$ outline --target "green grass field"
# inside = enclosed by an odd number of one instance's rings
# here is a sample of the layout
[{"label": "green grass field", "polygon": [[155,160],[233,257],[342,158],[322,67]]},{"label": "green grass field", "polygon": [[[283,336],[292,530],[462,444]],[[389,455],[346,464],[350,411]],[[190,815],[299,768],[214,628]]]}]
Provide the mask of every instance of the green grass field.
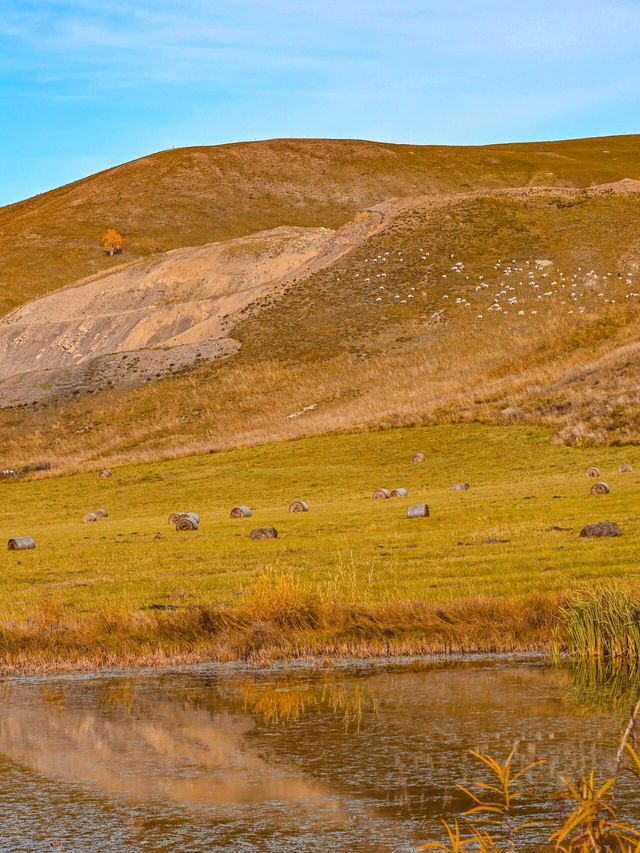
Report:
[{"label": "green grass field", "polygon": [[[413,600],[442,603],[481,596],[518,597],[541,593],[560,594],[585,581],[640,576],[636,551],[640,526],[638,474],[617,474],[618,465],[627,461],[640,470],[640,448],[571,449],[552,444],[549,432],[529,427],[492,427],[469,424],[315,438],[114,470],[110,480],[87,474],[3,484],[2,538],[31,533],[39,544],[36,551],[2,553],[2,608],[5,620],[30,613],[44,599],[53,599],[68,613],[92,613],[114,606],[135,610],[154,604],[199,605],[234,604],[266,569],[290,571],[326,600],[368,604]],[[600,520],[618,521],[625,535],[618,539],[588,540],[578,536],[583,524]],[[176,511],[199,511],[202,523],[198,532],[178,533],[166,523],[169,513]],[[585,470],[588,464],[597,464],[612,493],[601,497],[590,496]],[[409,488],[409,498],[373,502],[372,491],[379,486]],[[250,541],[251,528],[274,525],[280,533],[277,541]],[[407,520],[406,505],[425,502],[431,507],[431,518]],[[109,510],[109,519],[83,525],[82,514],[103,506]],[[252,519],[230,520],[229,509],[244,502],[253,508]],[[299,497],[312,506],[307,514],[288,514],[288,504]],[[469,492],[453,492],[450,486],[459,480],[471,483]],[[427,454],[424,464],[411,465],[410,458],[417,450]]]}]

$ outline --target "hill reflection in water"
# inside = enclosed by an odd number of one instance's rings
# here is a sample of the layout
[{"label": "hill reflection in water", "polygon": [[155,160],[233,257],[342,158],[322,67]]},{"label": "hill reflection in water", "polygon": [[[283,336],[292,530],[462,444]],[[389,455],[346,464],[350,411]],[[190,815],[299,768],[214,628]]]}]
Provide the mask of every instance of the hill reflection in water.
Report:
[{"label": "hill reflection in water", "polygon": [[536,801],[527,805],[532,814],[549,816],[559,805],[548,798],[560,774],[598,766],[603,773],[612,767],[623,714],[610,703],[610,680],[598,705],[598,681],[538,662],[485,661],[328,671],[229,673],[221,669],[5,683],[0,721],[2,850],[40,850],[45,842],[64,851],[166,850],[409,850],[434,832],[442,815],[458,812],[464,803],[456,789],[477,775],[467,753],[472,747],[503,757],[516,741],[522,758],[547,760],[536,772]]}]

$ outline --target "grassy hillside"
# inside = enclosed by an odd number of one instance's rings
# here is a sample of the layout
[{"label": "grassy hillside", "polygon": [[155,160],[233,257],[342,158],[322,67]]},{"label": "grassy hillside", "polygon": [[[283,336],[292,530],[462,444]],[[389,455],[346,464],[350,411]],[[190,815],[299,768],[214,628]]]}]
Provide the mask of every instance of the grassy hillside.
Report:
[{"label": "grassy hillside", "polygon": [[[639,577],[635,545],[639,532],[637,474],[617,474],[618,465],[627,461],[640,470],[640,452],[609,448],[595,452],[552,445],[549,433],[536,428],[462,425],[310,439],[156,464],[122,467],[108,481],[88,474],[2,484],[4,511],[0,529],[2,538],[29,533],[39,542],[37,551],[2,553],[4,585],[1,604],[2,660],[5,665],[95,660],[152,659],[156,656],[230,657],[247,655],[266,647],[303,651],[404,650],[550,647],[552,622],[561,597],[587,580]],[[584,524],[603,519],[616,520],[625,534],[618,539],[584,540],[577,535]],[[197,510],[203,518],[199,532],[179,534],[167,525],[167,515],[174,510]],[[591,497],[585,467],[596,462],[612,490],[606,497]],[[409,498],[372,502],[372,491],[379,486],[409,488]],[[252,527],[273,525],[281,535],[276,541],[250,541]],[[428,502],[432,516],[408,521],[407,504]],[[84,526],[82,514],[101,506],[108,508],[110,518]],[[255,511],[251,520],[230,520],[229,509],[243,502]],[[288,514],[292,499],[306,499],[312,508],[305,514]],[[469,492],[453,492],[450,486],[459,480],[471,483]],[[410,458],[418,449],[426,454],[426,463],[412,466]]]},{"label": "grassy hillside", "polygon": [[[0,467],[45,460],[67,470],[189,453],[330,432],[475,419],[501,423],[537,423],[553,426],[568,443],[601,444],[640,440],[640,400],[636,354],[640,292],[640,183],[615,181],[640,176],[640,147],[637,136],[554,143],[463,148],[399,146],[353,141],[287,140],[165,152],[117,168],[0,211],[0,312],[87,275],[131,261],[145,253],[214,240],[284,224],[336,226],[364,207],[388,199],[386,226],[333,263],[242,309],[226,323],[241,349],[228,358],[155,381],[165,371],[147,370],[144,387],[129,391],[110,384],[104,371],[89,369],[82,386],[56,405],[27,405],[0,412]],[[129,248],[121,258],[107,259],[98,239],[108,223],[123,231]],[[197,292],[198,281],[184,281],[184,292]],[[48,394],[47,374],[36,379]]]},{"label": "grassy hillside", "polygon": [[[51,333],[50,352],[59,348],[86,368],[87,382],[56,398],[51,375],[31,366],[16,380],[40,383],[55,402],[0,410],[0,469],[42,461],[74,475],[0,483],[4,498],[0,532],[4,537],[32,533],[40,545],[35,552],[4,553],[5,580],[0,608],[0,663],[4,669],[316,654],[549,648],[566,594],[586,581],[636,578],[637,475],[615,473],[623,461],[640,467],[634,444],[640,443],[640,238],[640,146],[637,136],[611,139],[463,149],[410,147],[351,141],[292,140],[163,152],[0,211],[0,313],[81,278],[170,248],[207,243],[282,225],[336,227],[367,206],[379,208],[348,229],[319,235],[331,248],[300,265],[278,260],[274,235],[259,237],[264,267],[284,269],[257,287],[253,256],[239,256],[235,243],[205,249],[199,267],[190,252],[129,268],[110,311],[141,311],[133,326],[144,348],[160,333],[144,315],[153,295],[136,270],[157,278],[159,308],[175,310],[176,333],[191,335],[185,305],[230,340],[226,358],[166,373],[148,370],[135,389],[116,386],[80,351],[79,338],[90,330],[104,341],[104,306],[117,295],[108,276],[72,296],[64,334]],[[215,307],[225,284],[211,259],[217,252],[242,264],[238,298]],[[577,536],[584,523],[617,520],[625,533],[620,539],[585,541]],[[170,511],[194,509],[204,519],[198,533],[178,534],[165,524]],[[28,353],[34,365],[43,354],[47,310],[35,305]],[[124,232],[127,249],[121,258],[106,259],[99,238],[108,224]],[[9,359],[28,334],[19,322],[5,325],[1,356]],[[612,494],[593,498],[583,469],[599,464]],[[410,499],[373,503],[370,493],[379,486],[409,488]],[[249,541],[251,527],[275,524],[282,534],[276,542]],[[431,518],[407,521],[406,504],[427,501]],[[230,521],[229,509],[243,502],[256,510],[251,521]],[[83,513],[106,505],[109,519],[83,526]],[[289,515],[286,507],[296,497],[312,504],[310,514]],[[142,347],[125,370],[152,356]],[[102,481],[95,471],[107,463],[116,472]],[[408,462],[418,449],[428,456],[424,466]],[[472,483],[468,492],[452,492],[456,480]]]},{"label": "grassy hillside", "polygon": [[[16,306],[83,277],[151,253],[225,239],[285,224],[335,227],[349,219],[359,209],[385,199],[474,189],[532,185],[581,187],[640,175],[640,150],[637,137],[629,136],[561,142],[476,147],[406,146],[350,140],[279,140],[209,147],[169,150],[123,165],[0,210],[0,316]],[[101,251],[101,236],[109,225],[118,228],[125,236],[125,252],[119,259],[107,259]]]},{"label": "grassy hillside", "polygon": [[397,207],[387,226],[331,266],[242,311],[231,333],[242,345],[237,355],[128,393],[95,386],[93,395],[55,408],[30,407],[0,413],[0,463],[9,466],[47,459],[67,469],[118,461],[135,461],[327,432],[468,419],[552,424],[568,443],[603,444],[640,439],[640,403],[636,354],[640,297],[640,196],[635,185],[614,190],[512,190],[407,200]]}]

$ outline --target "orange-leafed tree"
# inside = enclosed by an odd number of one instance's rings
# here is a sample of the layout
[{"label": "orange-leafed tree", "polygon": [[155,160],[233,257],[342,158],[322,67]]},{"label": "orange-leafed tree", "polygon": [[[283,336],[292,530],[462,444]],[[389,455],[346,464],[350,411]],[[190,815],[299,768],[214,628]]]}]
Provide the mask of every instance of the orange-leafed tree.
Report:
[{"label": "orange-leafed tree", "polygon": [[106,254],[112,256],[122,251],[123,239],[120,233],[113,228],[109,228],[104,235],[103,240],[103,248]]}]

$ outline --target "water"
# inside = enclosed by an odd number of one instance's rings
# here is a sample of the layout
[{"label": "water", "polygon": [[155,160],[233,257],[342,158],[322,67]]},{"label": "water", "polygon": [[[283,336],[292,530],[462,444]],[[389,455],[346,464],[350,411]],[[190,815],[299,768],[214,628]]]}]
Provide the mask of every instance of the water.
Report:
[{"label": "water", "polygon": [[[487,659],[318,670],[252,672],[222,667],[90,677],[15,680],[3,683],[0,725],[0,850],[14,851],[258,851],[411,851],[419,843],[439,837],[441,817],[459,813],[466,801],[455,787],[483,776],[468,753],[473,748],[504,758],[516,742],[519,761],[547,760],[533,772],[537,798],[525,807],[529,814],[546,820],[563,806],[550,796],[561,773],[575,774],[592,767],[611,772],[629,696],[613,701],[610,693],[567,668],[556,668],[541,660]],[[623,782],[620,801],[637,795],[630,782]]]}]

